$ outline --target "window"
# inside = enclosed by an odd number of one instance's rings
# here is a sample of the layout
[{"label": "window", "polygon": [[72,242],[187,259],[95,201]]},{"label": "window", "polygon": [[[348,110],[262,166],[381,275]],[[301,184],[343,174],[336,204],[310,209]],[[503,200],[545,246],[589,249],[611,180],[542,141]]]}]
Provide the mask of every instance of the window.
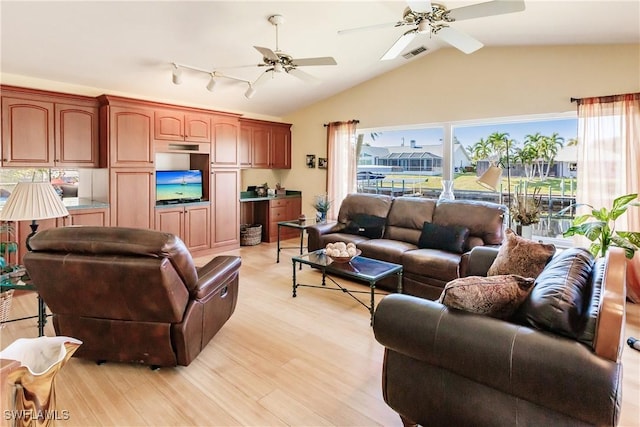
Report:
[{"label": "window", "polygon": [[[442,179],[453,179],[455,198],[491,201],[511,205],[516,192],[521,195],[526,185],[528,195],[535,191],[540,204],[540,221],[534,226],[534,237],[562,240],[562,231],[567,228],[571,218],[559,218],[557,212],[575,202],[577,167],[577,115],[573,112],[562,115],[511,118],[471,122],[446,123],[442,125],[426,125],[419,127],[364,129],[358,131],[361,143],[358,165],[358,191],[398,195],[418,193],[426,197],[437,198],[442,192]],[[503,171],[499,190],[494,192],[478,184],[477,180],[491,164],[500,165]],[[507,143],[509,157],[505,145],[501,148],[494,141],[500,138]],[[451,142],[444,140],[447,134],[451,135]]]}]

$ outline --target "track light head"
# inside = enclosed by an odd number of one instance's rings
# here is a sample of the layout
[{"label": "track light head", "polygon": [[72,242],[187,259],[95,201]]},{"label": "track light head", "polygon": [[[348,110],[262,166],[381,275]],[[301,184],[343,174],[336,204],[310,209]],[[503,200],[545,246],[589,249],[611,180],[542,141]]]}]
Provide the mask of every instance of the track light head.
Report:
[{"label": "track light head", "polygon": [[172,79],[173,84],[174,84],[178,85],[182,83],[182,69],[181,69],[174,63],[173,62]]},{"label": "track light head", "polygon": [[256,91],[254,87],[249,83],[249,86],[246,92],[245,91],[245,96],[247,99],[251,99],[255,94]]},{"label": "track light head", "polygon": [[214,89],[217,82],[216,81],[214,78],[214,74],[212,73],[211,72],[211,76],[206,88],[209,92],[213,92]]}]

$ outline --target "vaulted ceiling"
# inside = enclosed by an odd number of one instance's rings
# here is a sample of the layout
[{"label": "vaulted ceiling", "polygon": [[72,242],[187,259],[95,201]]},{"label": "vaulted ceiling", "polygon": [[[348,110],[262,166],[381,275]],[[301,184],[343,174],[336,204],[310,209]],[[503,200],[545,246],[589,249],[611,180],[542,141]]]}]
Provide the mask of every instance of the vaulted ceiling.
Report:
[{"label": "vaulted ceiling", "polygon": [[[380,57],[408,28],[395,28],[391,23],[400,20],[407,3],[403,1],[92,1],[4,1],[0,2],[1,22],[1,70],[4,82],[15,80],[15,75],[89,87],[101,93],[110,93],[229,111],[276,117],[280,117],[415,60],[438,60],[429,54],[443,48],[454,49],[435,35],[420,34],[402,53],[424,46],[428,51],[410,59],[399,57],[389,61],[379,61]],[[527,0],[525,11],[455,22],[451,26],[490,46],[640,43],[640,1],[619,1]],[[246,99],[247,82],[220,78],[212,93],[205,89],[210,75],[183,69],[182,84],[174,85],[171,79],[172,62],[253,82],[266,68],[256,66],[263,60],[254,45],[276,50],[276,30],[267,17],[281,14],[285,20],[278,28],[278,48],[295,58],[332,56],[337,66],[307,66],[303,70],[320,80],[320,84],[310,84],[285,73],[273,73],[274,78],[259,87],[251,99]],[[386,27],[340,35],[337,31],[390,22]],[[444,6],[452,9],[478,3],[474,1],[443,1]]]}]

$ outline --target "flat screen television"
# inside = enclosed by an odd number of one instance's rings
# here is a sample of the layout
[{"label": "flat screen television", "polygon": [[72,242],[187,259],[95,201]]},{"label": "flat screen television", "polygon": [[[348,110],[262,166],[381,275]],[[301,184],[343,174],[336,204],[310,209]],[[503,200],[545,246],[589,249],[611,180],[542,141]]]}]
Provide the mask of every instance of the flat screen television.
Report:
[{"label": "flat screen television", "polygon": [[203,182],[201,170],[168,170],[166,171],[156,171],[156,204],[162,204],[181,203],[201,201],[203,197]]}]

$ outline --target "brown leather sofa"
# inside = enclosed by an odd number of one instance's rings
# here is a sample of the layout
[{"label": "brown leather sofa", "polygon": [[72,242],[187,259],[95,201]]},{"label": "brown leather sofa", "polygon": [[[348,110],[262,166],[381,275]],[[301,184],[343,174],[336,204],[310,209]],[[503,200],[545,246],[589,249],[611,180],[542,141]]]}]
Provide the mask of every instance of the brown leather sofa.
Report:
[{"label": "brown leather sofa", "polygon": [[[621,358],[625,311],[625,258],[622,249],[612,248],[605,259],[589,262],[588,250],[573,248],[556,255],[547,265],[536,281],[528,297],[511,319],[503,320],[450,308],[434,301],[397,294],[386,296],[377,307],[374,323],[375,338],[385,347],[382,385],[384,398],[388,405],[399,413],[405,425],[445,426],[458,425],[489,426],[548,426],[617,425],[621,401],[622,373]],[[536,318],[535,326],[525,320]],[[470,262],[474,264],[473,250]]]},{"label": "brown leather sofa", "polygon": [[[409,196],[394,197],[383,195],[353,193],[346,197],[340,207],[337,223],[318,224],[307,229],[309,252],[323,248],[329,243],[338,241],[353,242],[362,252],[362,256],[403,265],[403,293],[430,299],[438,299],[446,283],[465,274],[468,253],[473,247],[485,245],[501,245],[503,238],[503,219],[507,207],[495,203],[472,201],[445,201]],[[425,222],[443,226],[463,226],[469,228],[469,236],[464,243],[463,254],[435,248],[419,248],[418,243]],[[361,213],[386,218],[383,238],[371,238],[347,232],[348,224]],[[396,291],[395,279],[390,282],[380,281],[379,286],[390,291]]]},{"label": "brown leather sofa", "polygon": [[36,234],[30,241],[33,251],[25,255],[24,264],[39,293],[53,314],[53,323],[57,334],[74,337],[84,342],[74,356],[100,361],[137,362],[154,366],[189,365],[232,315],[237,302],[240,258],[233,256],[218,256],[201,268],[196,268],[190,254],[181,240],[174,235],[151,230],[113,227],[93,227],[73,226],[45,230]]}]

